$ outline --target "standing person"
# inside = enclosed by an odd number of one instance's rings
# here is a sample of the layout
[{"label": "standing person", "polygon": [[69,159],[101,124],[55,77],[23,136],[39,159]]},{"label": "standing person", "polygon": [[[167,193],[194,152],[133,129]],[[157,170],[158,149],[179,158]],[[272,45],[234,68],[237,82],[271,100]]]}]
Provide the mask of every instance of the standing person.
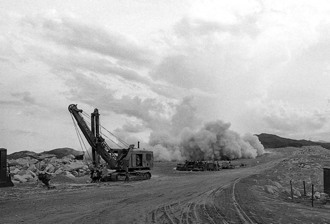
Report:
[{"label": "standing person", "polygon": [[91,170],[91,177],[92,181],[90,182],[94,183],[99,182],[101,178],[101,170],[100,172],[99,168],[95,167],[92,167]]},{"label": "standing person", "polygon": [[50,182],[51,178],[51,176],[48,172],[44,171],[39,171],[38,169],[37,174],[38,180],[40,180],[48,189],[52,188],[49,182]]}]

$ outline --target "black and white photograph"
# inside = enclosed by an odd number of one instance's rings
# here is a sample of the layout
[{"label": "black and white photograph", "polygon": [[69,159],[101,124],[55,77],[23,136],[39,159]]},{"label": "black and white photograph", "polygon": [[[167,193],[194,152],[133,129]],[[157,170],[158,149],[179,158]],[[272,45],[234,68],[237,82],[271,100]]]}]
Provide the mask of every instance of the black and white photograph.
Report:
[{"label": "black and white photograph", "polygon": [[51,0],[0,0],[0,223],[81,224],[269,224],[295,224],[330,223],[330,1],[321,0]]}]

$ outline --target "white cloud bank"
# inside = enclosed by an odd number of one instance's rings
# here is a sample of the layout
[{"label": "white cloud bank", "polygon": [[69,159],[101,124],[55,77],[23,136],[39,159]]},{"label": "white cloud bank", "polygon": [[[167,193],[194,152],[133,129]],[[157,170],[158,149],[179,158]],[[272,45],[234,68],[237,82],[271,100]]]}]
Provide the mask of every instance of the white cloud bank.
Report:
[{"label": "white cloud bank", "polygon": [[[253,157],[259,153],[260,147],[253,137],[238,137],[247,132],[255,133],[266,132],[292,137],[330,140],[327,101],[330,97],[329,87],[330,35],[330,4],[325,1],[314,2],[292,1],[211,1],[207,2],[191,1],[180,3],[149,3],[133,4],[134,12],[125,8],[130,4],[124,1],[115,5],[103,1],[97,6],[84,2],[75,8],[72,3],[48,5],[36,0],[35,6],[25,10],[24,3],[15,8],[10,2],[3,2],[0,24],[0,82],[1,126],[0,133],[4,140],[2,146],[14,151],[26,149],[39,151],[62,146],[79,147],[67,109],[69,103],[76,103],[86,111],[96,107],[100,109],[103,125],[115,131],[123,138],[134,140],[143,136],[143,141],[155,146],[160,157],[182,158],[193,156],[184,150],[191,147],[204,154],[205,158],[210,158],[210,144],[218,148],[218,154],[233,157]],[[231,128],[240,134],[236,134],[228,129],[220,133],[207,130],[210,125],[223,126],[227,122],[231,122]],[[234,154],[227,154],[228,144],[234,150]],[[170,12],[174,17],[159,16]],[[64,6],[69,10],[59,14]],[[172,150],[165,152],[162,147]],[[111,16],[107,10],[112,10]],[[193,144],[188,147],[187,142]]]}]

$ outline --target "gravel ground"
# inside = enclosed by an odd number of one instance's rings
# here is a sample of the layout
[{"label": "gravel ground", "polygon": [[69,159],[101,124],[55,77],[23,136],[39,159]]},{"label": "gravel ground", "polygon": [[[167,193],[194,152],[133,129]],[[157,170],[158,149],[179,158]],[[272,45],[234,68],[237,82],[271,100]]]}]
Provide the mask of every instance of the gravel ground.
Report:
[{"label": "gravel ground", "polygon": [[[305,204],[288,200],[285,194],[272,194],[265,192],[264,185],[272,184],[276,181],[284,185],[288,181],[284,177],[291,178],[287,169],[293,164],[291,159],[296,159],[300,149],[291,148],[273,150],[257,159],[233,161],[234,166],[245,162],[246,167],[229,170],[223,170],[215,172],[180,172],[173,169],[177,164],[173,162],[155,162],[155,167],[152,172],[153,176],[150,180],[130,182],[114,182],[90,184],[87,177],[76,179],[74,183],[63,180],[58,180],[54,182],[56,189],[48,190],[40,184],[19,184],[12,188],[0,188],[0,223],[130,223],[299,223],[312,223],[312,220],[317,220],[313,223],[321,223],[325,220],[329,221],[326,215],[318,211],[326,208],[311,208]],[[303,158],[309,158],[310,152],[306,151]],[[310,180],[315,180],[319,177],[315,174]],[[298,168],[292,168],[291,172],[297,172]],[[307,219],[303,218],[302,214],[306,215]]]}]

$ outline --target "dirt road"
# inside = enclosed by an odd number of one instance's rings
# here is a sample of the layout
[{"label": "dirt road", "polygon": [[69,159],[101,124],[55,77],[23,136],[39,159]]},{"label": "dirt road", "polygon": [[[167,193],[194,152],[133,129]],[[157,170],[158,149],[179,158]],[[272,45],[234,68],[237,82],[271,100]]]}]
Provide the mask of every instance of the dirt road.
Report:
[{"label": "dirt road", "polygon": [[94,185],[84,184],[70,185],[70,187],[54,190],[48,190],[30,187],[15,194],[13,189],[1,189],[0,193],[10,195],[0,199],[0,223],[120,223],[221,223],[242,222],[248,218],[244,216],[244,211],[240,210],[239,204],[235,205],[234,194],[227,194],[233,203],[234,208],[230,218],[225,217],[219,206],[220,201],[216,197],[227,187],[234,187],[233,183],[239,179],[254,174],[272,167],[281,160],[279,156],[269,155],[261,159],[259,164],[255,166],[230,170],[224,170],[217,172],[178,172],[173,170],[173,163],[156,165],[151,181],[129,182],[103,183]]}]

